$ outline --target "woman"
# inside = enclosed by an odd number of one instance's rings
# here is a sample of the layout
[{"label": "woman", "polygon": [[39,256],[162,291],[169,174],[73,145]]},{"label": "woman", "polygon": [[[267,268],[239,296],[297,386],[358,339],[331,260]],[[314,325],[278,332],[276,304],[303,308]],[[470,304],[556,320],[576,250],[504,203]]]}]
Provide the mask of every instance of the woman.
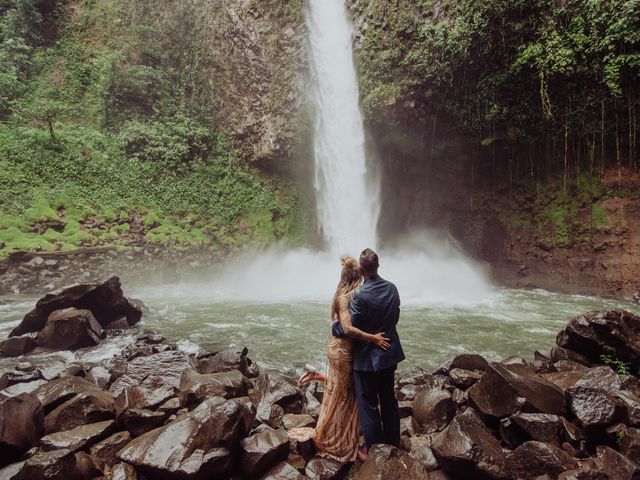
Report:
[{"label": "woman", "polygon": [[350,462],[355,460],[357,456],[359,433],[359,428],[352,374],[352,339],[372,342],[384,350],[389,347],[389,339],[384,337],[384,332],[374,335],[366,333],[352,326],[349,310],[349,303],[353,295],[361,285],[363,279],[357,259],[346,256],[341,258],[342,270],[340,280],[333,298],[331,309],[331,318],[340,322],[343,330],[350,338],[338,338],[330,335],[328,343],[328,370],[326,376],[314,371],[308,371],[300,380],[300,386],[315,380],[325,382],[324,394],[319,417],[314,434],[314,442],[319,453],[333,458],[341,462]]}]

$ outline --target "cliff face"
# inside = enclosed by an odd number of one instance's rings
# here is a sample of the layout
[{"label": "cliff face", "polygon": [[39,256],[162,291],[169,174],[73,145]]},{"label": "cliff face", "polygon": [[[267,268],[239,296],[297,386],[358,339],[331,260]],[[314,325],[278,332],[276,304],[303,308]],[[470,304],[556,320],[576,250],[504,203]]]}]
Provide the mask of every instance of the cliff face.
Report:
[{"label": "cliff face", "polygon": [[640,289],[640,173],[633,169],[608,168],[602,175],[585,149],[571,150],[568,173],[543,161],[549,154],[537,147],[510,145],[498,134],[492,133],[488,141],[450,112],[436,106],[442,93],[416,76],[411,57],[406,54],[418,40],[420,25],[435,21],[445,15],[440,2],[396,3],[350,0],[348,4],[354,19],[354,47],[359,69],[362,107],[368,125],[370,156],[378,162],[382,172],[382,210],[380,228],[384,241],[391,242],[402,232],[425,228],[442,229],[452,233],[474,257],[492,264],[496,277],[509,285],[547,288],[559,291],[629,297]]},{"label": "cliff face", "polygon": [[232,139],[234,146],[240,150],[244,159],[253,162],[270,162],[291,156],[299,123],[300,87],[304,69],[304,23],[303,0],[280,2],[273,0],[241,0],[169,1],[159,2],[150,7],[144,2],[129,0],[129,6],[133,15],[132,24],[142,24],[148,16],[153,16],[157,24],[166,25],[176,21],[181,23],[174,41],[183,44],[184,58],[178,61],[178,67],[189,80],[188,95],[204,110],[208,110],[214,126]]}]

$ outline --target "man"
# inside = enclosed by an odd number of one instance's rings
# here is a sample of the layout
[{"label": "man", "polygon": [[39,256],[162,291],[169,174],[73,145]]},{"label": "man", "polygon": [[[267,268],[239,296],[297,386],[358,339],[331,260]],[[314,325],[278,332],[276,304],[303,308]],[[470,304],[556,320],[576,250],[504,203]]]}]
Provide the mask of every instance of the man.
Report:
[{"label": "man", "polygon": [[[394,389],[394,375],[397,364],[405,358],[396,328],[399,318],[400,299],[396,286],[377,275],[379,264],[377,253],[367,247],[360,255],[359,264],[365,278],[363,286],[352,299],[350,305],[351,322],[354,327],[371,334],[384,332],[390,340],[390,347],[386,350],[379,348],[375,344],[354,339],[353,360],[355,391],[359,417],[367,451],[373,444],[384,443],[399,447],[400,439],[400,416]],[[338,322],[333,323],[333,332],[335,336],[344,336]],[[361,459],[366,458],[366,452],[358,452]]]}]

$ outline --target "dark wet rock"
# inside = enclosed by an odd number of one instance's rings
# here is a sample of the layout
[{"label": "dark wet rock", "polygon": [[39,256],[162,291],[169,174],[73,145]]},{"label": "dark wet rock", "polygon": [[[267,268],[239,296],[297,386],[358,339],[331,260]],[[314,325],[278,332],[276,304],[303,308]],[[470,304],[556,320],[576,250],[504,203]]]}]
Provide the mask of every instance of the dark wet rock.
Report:
[{"label": "dark wet rock", "polygon": [[633,428],[626,428],[618,435],[619,447],[620,453],[621,453],[635,463],[640,465],[640,430]]},{"label": "dark wet rock", "polygon": [[160,405],[156,410],[170,414],[174,414],[182,409],[178,397],[174,397],[169,399]]},{"label": "dark wet rock", "polygon": [[19,395],[0,401],[0,465],[4,465],[19,458],[24,452],[37,445],[44,429],[44,417],[41,402],[33,395],[24,393]]},{"label": "dark wet rock", "polygon": [[433,432],[442,430],[454,416],[456,411],[456,404],[451,397],[450,393],[445,390],[437,388],[420,391],[412,405],[413,414],[416,421],[423,427],[423,431],[428,432]]},{"label": "dark wet rock", "polygon": [[314,441],[313,443],[314,430],[310,427],[304,427],[286,431],[289,439],[290,452],[298,455],[307,460],[313,457],[316,451]]},{"label": "dark wet rock", "polygon": [[563,433],[565,429],[560,417],[556,415],[535,413],[523,413],[519,412],[509,417],[509,420],[519,427],[521,431],[525,434],[528,439],[549,443],[555,446],[559,447],[565,439]]},{"label": "dark wet rock", "polygon": [[581,427],[588,433],[596,434],[619,421],[624,421],[627,417],[627,412],[623,403],[611,395],[605,392],[594,388],[582,386],[569,389],[567,392],[569,407]]},{"label": "dark wet rock", "polygon": [[60,405],[80,393],[101,391],[96,385],[81,378],[75,377],[67,377],[51,381],[43,385],[33,392],[35,396],[39,399],[43,406],[46,415]]},{"label": "dark wet rock", "polygon": [[279,462],[286,460],[289,454],[289,438],[283,429],[277,430],[269,429],[246,438],[240,442],[240,463],[242,471],[246,474],[252,476],[259,475]]},{"label": "dark wet rock", "polygon": [[509,356],[498,362],[502,365],[507,366],[511,366],[515,365],[529,368],[530,366],[528,362],[522,357],[518,356]]},{"label": "dark wet rock", "polygon": [[381,444],[377,444],[370,448],[367,459],[354,476],[354,480],[400,480],[408,478],[418,480],[429,480],[429,472],[421,463],[406,453],[393,446]]},{"label": "dark wet rock", "polygon": [[528,441],[521,445],[508,455],[507,459],[512,473],[517,479],[532,480],[541,475],[547,474],[554,478],[564,471],[574,469],[578,466],[577,461],[564,451],[547,443],[536,441]]},{"label": "dark wet rock", "polygon": [[587,468],[583,469],[581,468],[567,471],[560,474],[557,478],[557,480],[612,480],[606,473],[601,470],[593,468]]},{"label": "dark wet rock", "polygon": [[[246,402],[240,399],[226,401],[219,397],[206,400],[190,413],[183,415],[166,425],[151,431],[134,439],[122,450],[116,456],[126,462],[142,469],[154,477],[182,478],[198,475],[204,477],[227,473],[231,463],[231,451],[240,439],[248,432],[252,419]],[[169,450],[166,445],[172,445]]]},{"label": "dark wet rock", "polygon": [[344,478],[345,475],[349,468],[349,464],[342,463],[330,458],[317,457],[310,460],[305,467],[305,474],[308,479],[313,480],[336,480]]},{"label": "dark wet rock", "polygon": [[632,372],[637,373],[640,365],[640,336],[638,332],[638,325],[640,325],[640,318],[632,313],[622,310],[614,310],[605,312],[591,312],[578,316],[571,320],[563,330],[559,332],[556,339],[558,346],[573,350],[596,362],[601,361],[601,355],[613,356],[619,360],[630,364]]},{"label": "dark wet rock", "polygon": [[264,474],[259,480],[303,480],[305,477],[295,468],[287,462],[280,462]]},{"label": "dark wet rock", "polygon": [[442,468],[456,478],[477,478],[506,479],[511,478],[509,471],[506,457],[500,445],[493,435],[486,429],[472,410],[469,409],[462,414],[455,417],[447,427],[435,437],[431,448],[438,463]]},{"label": "dark wet rock", "polygon": [[262,372],[258,377],[256,382],[255,393],[259,402],[266,402],[270,404],[276,404],[282,407],[286,413],[300,413],[302,397],[300,390],[295,385],[295,380],[277,372]]},{"label": "dark wet rock", "polygon": [[30,352],[36,345],[35,339],[29,335],[23,335],[21,336],[10,337],[7,339],[0,342],[0,356],[11,357],[16,357]]},{"label": "dark wet rock", "polygon": [[74,350],[85,347],[93,346],[97,345],[104,336],[104,332],[89,310],[81,310],[73,308],[66,308],[68,309],[56,310],[50,314],[46,323],[42,330],[39,331],[36,339],[37,345],[49,349],[60,350]]},{"label": "dark wet rock", "polygon": [[572,371],[585,372],[588,370],[588,367],[582,364],[568,360],[561,360],[553,364],[555,371],[560,372],[568,372]]},{"label": "dark wet rock", "polygon": [[222,351],[207,357],[198,359],[197,371],[202,374],[209,374],[237,370],[248,378],[254,378],[258,376],[259,372],[258,366],[247,356],[249,350],[246,348],[234,348]]},{"label": "dark wet rock", "polygon": [[414,459],[420,463],[426,470],[430,472],[435,470],[439,468],[439,465],[434,455],[433,454],[432,449],[428,446],[422,446],[420,447],[412,448],[409,455]]},{"label": "dark wet rock", "polygon": [[116,453],[126,446],[130,442],[132,437],[128,431],[122,431],[114,434],[92,446],[89,451],[92,456],[104,465],[111,466],[115,465],[118,461],[116,458]]},{"label": "dark wet rock", "polygon": [[87,373],[84,378],[88,381],[95,384],[97,386],[102,389],[107,389],[110,383],[111,379],[111,373],[104,367],[99,365],[91,368]]},{"label": "dark wet rock", "polygon": [[147,377],[138,385],[125,387],[115,399],[115,408],[116,416],[120,415],[125,411],[131,409],[154,409],[175,396],[175,392],[173,387],[164,381],[164,377],[157,375],[152,375]]},{"label": "dark wet rock", "polygon": [[610,479],[621,480],[635,480],[640,479],[640,467],[627,458],[611,448],[606,446],[597,446],[597,455],[602,465],[601,469],[608,475]]},{"label": "dark wet rock", "polygon": [[454,368],[449,372],[449,376],[453,384],[458,387],[462,389],[466,389],[470,387],[477,382],[481,378],[481,374],[468,370]]},{"label": "dark wet rock", "polygon": [[585,371],[580,379],[575,384],[576,387],[583,386],[599,389],[610,392],[614,390],[619,390],[622,385],[622,380],[619,375],[608,366],[600,366],[598,367],[591,368]]},{"label": "dark wet rock", "polygon": [[114,465],[111,471],[111,480],[138,480],[138,476],[136,471],[134,467],[126,463],[119,463]]},{"label": "dark wet rock", "polygon": [[304,394],[304,398],[303,411],[302,413],[306,413],[310,415],[316,419],[319,417],[321,407],[321,403],[313,394],[310,390],[306,390]]},{"label": "dark wet rock", "polygon": [[54,433],[44,436],[40,442],[41,448],[45,451],[49,451],[61,449],[67,449],[73,452],[83,449],[107,437],[115,429],[115,423],[112,419],[104,422],[93,423],[82,425],[72,429]]},{"label": "dark wet rock", "polygon": [[109,420],[114,418],[114,398],[107,392],[96,389],[80,393],[76,395],[51,411],[45,417],[45,433],[48,434],[72,429],[88,423],[95,423]]},{"label": "dark wet rock", "polygon": [[177,389],[180,384],[180,379],[183,371],[192,366],[190,359],[185,353],[178,351],[166,351],[147,356],[137,357],[124,365],[124,371],[121,377],[116,380],[110,387],[110,391],[116,396],[128,386],[140,385],[149,376],[156,376],[161,373],[163,381],[172,387]]},{"label": "dark wet rock", "polygon": [[15,370],[4,373],[1,378],[2,384],[1,383],[2,388],[20,383],[31,382],[41,379],[38,371],[22,371],[15,369]]},{"label": "dark wet rock", "polygon": [[284,409],[279,405],[275,404],[271,404],[266,401],[261,401],[257,408],[256,421],[261,422],[272,428],[278,428],[283,426],[283,420],[285,413]]},{"label": "dark wet rock", "polygon": [[163,425],[169,416],[169,414],[165,412],[146,409],[136,409],[132,408],[124,411],[119,415],[117,417],[118,424],[130,432],[132,436],[136,437],[148,432]]},{"label": "dark wet rock", "polygon": [[479,382],[472,386],[468,391],[469,401],[489,421],[496,421],[519,411],[547,413],[561,415],[566,411],[565,397],[563,392],[558,386],[523,366],[518,364],[506,366],[496,363],[492,363]]},{"label": "dark wet rock", "polygon": [[34,480],[47,479],[56,480],[69,479],[73,478],[75,467],[75,456],[68,450],[62,449],[49,452],[45,452],[39,451],[25,461],[10,465],[0,471],[0,479],[5,480]]},{"label": "dark wet rock", "polygon": [[551,354],[551,358],[554,363],[562,361],[569,361],[588,366],[592,365],[591,360],[587,357],[579,353],[572,350],[560,347],[553,347],[550,352]]},{"label": "dark wet rock", "polygon": [[288,430],[293,428],[300,427],[312,427],[316,424],[316,420],[310,415],[306,414],[287,414],[283,416],[283,424],[284,428]]},{"label": "dark wet rock", "polygon": [[18,383],[14,384],[4,389],[0,392],[7,397],[11,397],[26,393],[33,393],[37,390],[42,386],[46,384],[47,382],[43,380],[35,380],[37,381]]},{"label": "dark wet rock", "polygon": [[489,364],[483,357],[477,354],[466,353],[464,354],[459,354],[433,372],[437,374],[446,374],[450,372],[450,370],[458,368],[459,369],[484,372],[488,368]]},{"label": "dark wet rock", "polygon": [[103,327],[115,320],[125,317],[129,325],[133,325],[141,319],[142,309],[140,305],[129,301],[122,293],[119,277],[113,277],[101,284],[82,284],[67,288],[55,293],[47,294],[36,303],[36,307],[26,315],[20,324],[10,333],[11,337],[31,332],[37,332],[43,329],[49,316],[53,311],[73,307],[73,308],[90,310],[97,321]]},{"label": "dark wet rock", "polygon": [[562,371],[560,372],[546,373],[542,374],[543,378],[553,383],[563,390],[563,391],[573,387],[582,377],[584,372],[578,371]]},{"label": "dark wet rock", "polygon": [[185,369],[182,374],[180,381],[178,397],[182,406],[191,406],[199,404],[205,399],[213,396],[217,396],[227,398],[233,398],[246,395],[248,390],[248,381],[238,370],[209,374],[200,374],[192,369]]},{"label": "dark wet rock", "polygon": [[420,426],[413,417],[405,417],[400,420],[400,431],[401,435],[413,436],[418,432],[420,431]]},{"label": "dark wet rock", "polygon": [[397,393],[397,398],[402,401],[413,401],[416,397],[420,388],[421,390],[423,387],[416,385],[410,384],[402,387]]},{"label": "dark wet rock", "polygon": [[72,476],[73,480],[91,480],[101,476],[103,472],[99,469],[94,460],[91,456],[84,452],[76,452],[74,455],[74,466]]}]

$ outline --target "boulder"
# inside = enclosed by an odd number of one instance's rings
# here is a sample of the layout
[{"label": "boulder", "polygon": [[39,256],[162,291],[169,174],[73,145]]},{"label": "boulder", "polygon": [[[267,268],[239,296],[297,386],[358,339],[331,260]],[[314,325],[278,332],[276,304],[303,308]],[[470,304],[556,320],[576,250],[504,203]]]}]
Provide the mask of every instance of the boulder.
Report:
[{"label": "boulder", "polygon": [[111,467],[117,463],[116,453],[123,448],[130,442],[132,438],[128,431],[122,431],[114,434],[90,447],[90,452],[91,456],[98,460],[103,465]]},{"label": "boulder", "polygon": [[210,374],[238,370],[247,378],[254,378],[258,376],[259,370],[257,366],[247,355],[249,350],[246,347],[242,348],[233,348],[222,351],[210,356],[198,359],[197,370],[200,374]]},{"label": "boulder", "polygon": [[111,470],[111,480],[138,480],[138,476],[136,471],[134,467],[126,463],[117,463]]},{"label": "boulder", "polygon": [[42,404],[45,414],[49,413],[54,409],[80,393],[102,392],[96,385],[81,378],[75,377],[66,377],[48,382],[36,389],[33,393]]},{"label": "boulder", "polygon": [[114,429],[116,423],[112,420],[102,422],[94,423],[79,426],[70,430],[55,433],[44,436],[40,441],[41,448],[45,451],[49,451],[61,449],[67,449],[73,452],[84,449],[89,446],[107,437]]},{"label": "boulder", "polygon": [[118,277],[113,277],[102,284],[82,284],[71,287],[46,295],[37,302],[35,307],[31,312],[27,313],[21,323],[13,329],[9,336],[18,336],[31,332],[37,332],[43,329],[49,316],[53,311],[72,307],[79,309],[90,310],[95,318],[102,327],[119,318],[125,317],[129,325],[133,325],[140,320],[142,313],[142,307],[131,302],[123,295]]},{"label": "boulder", "polygon": [[319,416],[321,408],[321,403],[313,394],[310,390],[306,390],[304,394],[304,400],[303,413],[306,413],[310,415],[314,418],[317,419]]},{"label": "boulder", "polygon": [[517,479],[532,480],[541,475],[548,475],[555,479],[561,473],[565,471],[577,468],[578,464],[569,454],[559,448],[543,442],[535,441],[527,441],[518,447],[512,452],[507,457],[512,473]]},{"label": "boulder", "polygon": [[143,470],[153,478],[184,478],[207,477],[227,473],[231,465],[232,458],[231,451],[238,442],[248,431],[253,419],[246,402],[242,399],[225,400],[219,396],[206,400],[191,412],[181,416],[166,425],[139,436],[133,440],[117,454],[118,458]]},{"label": "boulder", "polygon": [[451,370],[456,368],[473,371],[478,371],[482,372],[486,371],[489,366],[488,361],[478,354],[464,353],[456,356],[434,371],[435,374],[448,374]]},{"label": "boulder", "polygon": [[348,470],[349,464],[342,463],[330,458],[316,457],[308,462],[305,468],[305,476],[310,480],[338,480],[343,478]]},{"label": "boulder", "polygon": [[53,410],[45,416],[45,433],[48,434],[72,429],[88,423],[95,423],[113,419],[114,417],[114,398],[107,392],[96,389],[84,392],[74,396]]},{"label": "boulder", "polygon": [[572,350],[560,347],[553,347],[550,351],[552,363],[563,361],[569,361],[588,366],[593,365],[589,358],[579,353]]},{"label": "boulder", "polygon": [[438,469],[439,465],[436,459],[430,446],[416,446],[414,449],[413,443],[409,455],[417,461],[430,472]]},{"label": "boulder", "polygon": [[640,359],[640,336],[638,332],[638,324],[640,324],[640,317],[632,313],[622,310],[613,310],[604,312],[591,312],[578,316],[571,320],[563,330],[558,333],[556,340],[558,346],[578,352],[596,363],[600,362],[603,355],[611,356],[623,362],[630,364],[632,373],[639,373]]},{"label": "boulder", "polygon": [[99,365],[93,367],[89,370],[85,376],[85,380],[86,380],[94,384],[98,387],[102,389],[107,389],[110,383],[111,379],[111,373],[104,367]]},{"label": "boulder", "polygon": [[34,395],[24,393],[19,395],[0,401],[0,452],[0,465],[4,465],[19,458],[24,452],[37,445],[44,429],[44,416],[40,401]]},{"label": "boulder", "polygon": [[406,453],[393,446],[380,444],[370,447],[367,459],[356,473],[353,480],[402,480],[408,478],[418,480],[429,480],[429,472],[421,463]]},{"label": "boulder", "polygon": [[0,479],[5,480],[24,480],[49,479],[53,480],[74,478],[75,470],[75,456],[68,450],[63,449],[46,452],[38,451],[26,460],[6,467],[0,471]]},{"label": "boulder", "polygon": [[587,434],[598,434],[608,427],[619,421],[625,421],[627,418],[627,410],[622,402],[604,391],[589,387],[583,386],[572,388],[566,391],[570,410],[576,418],[580,426],[584,429]]},{"label": "boulder", "polygon": [[37,345],[33,337],[29,335],[23,335],[21,336],[10,337],[7,339],[0,342],[0,356],[9,357],[15,357],[23,355],[31,351]]},{"label": "boulder", "polygon": [[520,411],[546,413],[560,415],[564,415],[566,408],[564,392],[556,385],[538,374],[519,364],[505,366],[498,363],[492,363],[479,382],[471,387],[468,392],[469,401],[488,421],[496,422],[500,419]]},{"label": "boulder", "polygon": [[91,456],[84,452],[81,451],[74,454],[74,469],[71,477],[75,480],[92,480],[97,477],[101,477],[103,472],[99,469],[94,460]]},{"label": "boulder", "polygon": [[435,387],[427,390],[420,391],[412,404],[413,415],[416,421],[423,427],[423,431],[429,433],[442,430],[451,420],[455,414],[457,406],[448,391]]},{"label": "boulder", "polygon": [[258,377],[255,388],[255,394],[259,403],[264,401],[270,404],[276,404],[282,407],[286,413],[300,413],[302,397],[300,390],[294,385],[296,381],[277,372],[263,372]]},{"label": "boulder", "polygon": [[67,308],[60,310],[55,310],[49,316],[43,328],[38,334],[36,338],[37,344],[42,347],[57,350],[74,350],[85,347],[98,345],[104,333],[100,325],[95,319],[90,310],[81,310],[73,308]]},{"label": "boulder", "polygon": [[449,376],[452,383],[456,386],[462,389],[466,389],[470,387],[474,384],[480,379],[482,375],[473,371],[458,368],[450,369]]},{"label": "boulder", "polygon": [[523,413],[519,412],[509,417],[509,420],[521,430],[526,436],[529,439],[541,442],[545,442],[553,445],[559,447],[566,438],[564,434],[565,430],[565,425],[562,421],[562,417],[550,414],[530,413]]},{"label": "boulder", "polygon": [[192,369],[187,369],[183,371],[180,381],[178,397],[182,406],[191,406],[199,404],[207,398],[214,396],[224,397],[228,399],[246,395],[248,390],[248,382],[241,372],[236,370],[210,374],[200,374]]},{"label": "boulder", "polygon": [[305,477],[295,468],[287,462],[280,462],[264,474],[259,480],[304,480]]},{"label": "boulder", "polygon": [[306,414],[287,414],[283,416],[283,424],[285,429],[289,430],[293,428],[302,427],[312,427],[316,424],[316,420],[310,415]]},{"label": "boulder", "polygon": [[257,476],[273,466],[277,463],[286,460],[289,454],[289,438],[284,430],[278,430],[268,429],[244,439],[240,443],[240,463],[242,471],[249,476]]},{"label": "boulder", "polygon": [[573,387],[582,377],[584,372],[575,370],[573,371],[568,371],[545,373],[541,374],[543,378],[551,382],[557,386],[564,391],[568,389]]},{"label": "boulder", "polygon": [[170,350],[146,356],[138,357],[124,364],[122,375],[109,387],[114,396],[118,396],[127,386],[136,386],[141,385],[146,378],[150,376],[157,376],[160,372],[163,382],[172,387],[177,389],[180,384],[180,380],[183,370],[193,367],[187,354],[179,351],[174,351]]},{"label": "boulder", "polygon": [[147,409],[138,409],[132,408],[124,411],[119,415],[117,417],[118,424],[129,432],[132,436],[136,437],[148,432],[163,425],[170,415],[162,411],[155,411]]},{"label": "boulder", "polygon": [[597,455],[602,465],[601,469],[609,476],[609,479],[622,480],[635,480],[640,479],[640,467],[616,451],[609,447],[605,446],[597,446]]},{"label": "boulder", "polygon": [[593,468],[581,468],[579,469],[569,470],[562,473],[557,477],[557,480],[611,480],[609,476],[601,470]]},{"label": "boulder", "polygon": [[145,378],[139,385],[129,386],[125,388],[119,393],[115,399],[115,408],[116,416],[120,415],[125,411],[131,409],[155,409],[176,395],[173,387],[165,382],[163,377],[156,375],[152,375]]},{"label": "boulder", "polygon": [[0,393],[7,397],[13,397],[25,393],[33,393],[42,386],[48,383],[44,380],[35,380],[37,381],[17,383],[10,386],[2,390]]},{"label": "boulder", "polygon": [[494,479],[511,479],[506,457],[499,443],[495,438],[485,427],[472,409],[467,409],[463,414],[456,416],[446,428],[435,437],[431,448],[438,464],[455,478]]}]

